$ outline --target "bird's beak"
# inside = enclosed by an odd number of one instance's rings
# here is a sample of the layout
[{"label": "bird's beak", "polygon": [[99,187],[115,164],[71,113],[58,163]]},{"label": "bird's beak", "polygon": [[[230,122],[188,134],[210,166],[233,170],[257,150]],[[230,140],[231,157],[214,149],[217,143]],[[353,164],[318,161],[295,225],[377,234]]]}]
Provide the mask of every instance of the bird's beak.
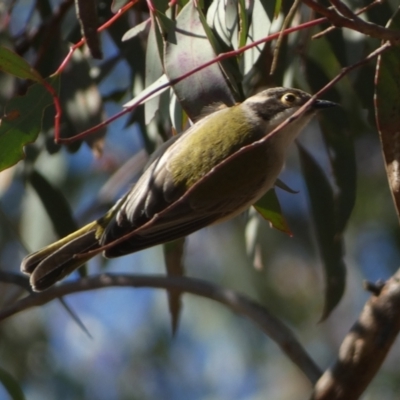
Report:
[{"label": "bird's beak", "polygon": [[318,99],[312,104],[312,108],[317,109],[322,109],[331,107],[338,106],[338,104],[330,101],[325,100],[321,100]]}]

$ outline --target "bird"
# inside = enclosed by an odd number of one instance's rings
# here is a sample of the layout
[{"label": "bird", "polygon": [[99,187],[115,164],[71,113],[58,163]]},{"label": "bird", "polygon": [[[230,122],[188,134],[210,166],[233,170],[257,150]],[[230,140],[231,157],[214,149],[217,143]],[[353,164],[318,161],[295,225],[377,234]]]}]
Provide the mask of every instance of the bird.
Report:
[{"label": "bird", "polygon": [[[221,107],[202,118],[185,131],[170,138],[153,154],[138,181],[104,216],[62,239],[25,257],[21,264],[21,271],[29,275],[33,291],[44,291],[81,266],[92,257],[102,252],[107,259],[132,253],[186,236],[204,227],[230,219],[242,213],[273,187],[284,165],[286,150],[312,118],[318,110],[335,106],[331,101],[314,99],[299,116],[293,115],[311,99],[311,95],[299,89],[278,87],[264,90],[230,107]],[[286,125],[276,130],[286,120]]]}]

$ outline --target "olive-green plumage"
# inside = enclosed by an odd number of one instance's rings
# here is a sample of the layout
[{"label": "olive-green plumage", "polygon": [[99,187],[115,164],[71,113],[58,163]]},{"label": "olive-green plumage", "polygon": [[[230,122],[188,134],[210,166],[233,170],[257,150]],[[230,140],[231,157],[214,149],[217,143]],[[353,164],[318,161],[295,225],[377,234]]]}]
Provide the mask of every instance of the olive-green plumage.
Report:
[{"label": "olive-green plumage", "polygon": [[221,109],[203,118],[185,132],[169,140],[155,154],[137,183],[105,216],[63,239],[26,257],[21,264],[22,271],[31,275],[30,281],[34,290],[44,290],[70,273],[96,254],[102,251],[106,257],[114,257],[130,253],[185,236],[203,227],[232,217],[240,213],[256,201],[273,186],[283,166],[286,149],[310,120],[318,109],[333,106],[331,102],[317,100],[301,115],[275,134],[268,136],[276,127],[289,118],[310,99],[310,95],[297,89],[276,88],[266,90],[233,107]]}]

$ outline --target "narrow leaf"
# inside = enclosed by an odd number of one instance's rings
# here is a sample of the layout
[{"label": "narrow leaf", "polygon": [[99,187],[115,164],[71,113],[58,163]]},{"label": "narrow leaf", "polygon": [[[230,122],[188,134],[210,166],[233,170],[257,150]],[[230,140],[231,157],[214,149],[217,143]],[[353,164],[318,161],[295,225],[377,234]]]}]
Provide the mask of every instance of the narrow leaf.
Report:
[{"label": "narrow leaf", "polygon": [[114,13],[117,13],[124,5],[128,3],[129,0],[113,0],[112,3],[111,7],[111,11]]},{"label": "narrow leaf", "polygon": [[37,71],[33,68],[21,57],[6,47],[0,46],[0,70],[7,73],[11,74],[19,78],[24,79],[29,79],[40,83],[43,79]]},{"label": "narrow leaf", "polygon": [[[167,276],[184,276],[184,271],[183,258],[184,252],[185,238],[181,238],[167,243],[163,246],[165,260],[167,272]],[[179,318],[181,311],[182,306],[181,301],[181,297],[182,295],[180,291],[173,290],[169,290],[168,293],[169,308],[171,317],[172,332],[174,336],[178,327],[179,322]]]},{"label": "narrow leaf", "polygon": [[41,174],[35,170],[29,175],[29,181],[35,190],[41,200],[46,211],[53,224],[54,229],[59,237],[63,237],[78,229],[78,227],[73,218],[71,209],[67,201],[61,191],[55,187]]},{"label": "narrow leaf", "polygon": [[[189,2],[178,15],[174,31],[168,32],[168,38],[165,44],[165,53],[164,57],[165,71],[170,80],[181,76],[206,63],[214,59],[216,55],[208,39],[193,2]],[[233,105],[235,102],[232,93],[218,64],[213,64],[208,67],[194,74],[183,80],[174,86],[174,91],[186,112],[193,121],[201,114],[204,107],[216,102],[222,102],[228,105]]]},{"label": "narrow leaf", "polygon": [[[55,187],[42,175],[37,171],[34,170],[28,177],[30,183],[38,195],[53,225],[55,231],[58,237],[64,237],[77,230],[78,227],[73,217],[71,208],[61,191]],[[81,276],[86,276],[86,268],[80,268],[78,272],[79,272]]]},{"label": "narrow leaf", "polygon": [[10,374],[5,370],[2,368],[0,368],[0,381],[4,388],[10,396],[12,400],[25,400],[25,397],[20,385],[18,381]]},{"label": "narrow leaf", "polygon": [[144,21],[130,29],[124,34],[121,40],[124,41],[126,41],[135,37],[140,33],[144,32],[151,24],[151,19],[149,18]]},{"label": "narrow leaf", "polygon": [[336,230],[336,220],[334,198],[333,191],[326,176],[321,168],[304,148],[298,144],[301,164],[309,195],[318,244],[324,266],[325,278],[325,300],[323,312],[321,319],[326,319],[339,302],[344,292],[346,272],[345,265],[343,260],[344,252],[341,235]]},{"label": "narrow leaf", "polygon": [[268,220],[273,228],[277,229],[291,236],[292,234],[288,225],[285,219],[282,214],[280,205],[274,189],[271,189],[260,199],[253,205],[254,207],[264,219]]},{"label": "narrow leaf", "polygon": [[167,86],[156,93],[148,97],[144,100],[143,100],[147,95],[158,87],[167,83],[168,83],[168,79],[166,75],[162,75],[160,78],[155,81],[149,86],[143,90],[140,94],[123,105],[124,108],[127,108],[135,104],[140,103],[138,104],[143,104],[154,98],[158,96],[162,93],[166,91],[169,87]]},{"label": "narrow leaf", "polygon": [[279,179],[277,179],[275,183],[275,187],[277,187],[287,192],[292,194],[296,194],[300,192],[291,188],[281,180]]},{"label": "narrow leaf", "polygon": [[[358,131],[356,119],[352,116],[360,114],[360,110],[357,110],[355,105],[350,105],[349,99],[354,104],[358,103],[353,90],[350,85],[343,85],[339,92],[335,89],[330,92],[330,99],[339,103],[346,103],[346,109],[355,111],[351,113],[352,118],[348,118],[348,113],[341,107],[336,107],[319,116],[320,125],[324,135],[324,140],[328,150],[330,166],[336,186],[335,200],[336,220],[336,232],[340,234],[344,231],[351,214],[354,207],[356,196],[356,164],[354,146],[354,141],[352,135],[352,131]],[[329,43],[325,42],[325,50],[324,55],[331,61],[330,63],[320,62],[314,53],[314,60],[308,58],[306,64],[308,80],[313,92],[326,84],[329,80],[329,76],[332,72],[330,68],[333,64],[338,64],[337,59]]]}]

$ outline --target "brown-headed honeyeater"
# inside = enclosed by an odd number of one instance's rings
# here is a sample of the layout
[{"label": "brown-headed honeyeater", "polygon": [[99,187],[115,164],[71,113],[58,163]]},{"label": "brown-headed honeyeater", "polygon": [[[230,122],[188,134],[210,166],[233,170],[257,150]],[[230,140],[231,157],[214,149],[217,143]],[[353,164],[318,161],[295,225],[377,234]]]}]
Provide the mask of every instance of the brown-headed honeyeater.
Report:
[{"label": "brown-headed honeyeater", "polygon": [[287,148],[319,109],[335,106],[331,101],[315,100],[304,113],[267,139],[258,142],[291,116],[310,99],[310,95],[300,90],[279,87],[263,91],[234,106],[220,109],[198,121],[185,132],[170,139],[154,154],[144,172],[136,184],[106,215],[64,238],[26,257],[22,262],[21,270],[30,275],[30,282],[35,291],[45,290],[79,267],[92,257],[103,251],[104,256],[111,258],[131,253],[185,236],[204,227],[236,216],[254,203],[273,186],[283,166]]}]

